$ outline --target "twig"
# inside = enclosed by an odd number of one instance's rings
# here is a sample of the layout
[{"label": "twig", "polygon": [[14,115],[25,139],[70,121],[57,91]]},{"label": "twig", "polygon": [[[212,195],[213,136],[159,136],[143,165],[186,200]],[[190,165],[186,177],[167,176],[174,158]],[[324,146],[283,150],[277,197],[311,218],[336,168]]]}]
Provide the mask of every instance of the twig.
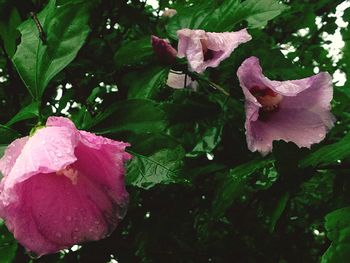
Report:
[{"label": "twig", "polygon": [[43,45],[46,45],[47,41],[46,35],[41,24],[36,15],[34,12],[30,12],[30,15],[33,20],[34,21],[37,28],[39,32],[39,36],[42,41]]}]

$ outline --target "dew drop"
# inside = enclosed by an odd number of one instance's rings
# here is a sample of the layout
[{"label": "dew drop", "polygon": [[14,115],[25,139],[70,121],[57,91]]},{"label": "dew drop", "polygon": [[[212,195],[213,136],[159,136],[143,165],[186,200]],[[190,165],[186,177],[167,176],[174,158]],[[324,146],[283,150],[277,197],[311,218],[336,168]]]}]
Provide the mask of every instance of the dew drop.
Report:
[{"label": "dew drop", "polygon": [[67,221],[71,221],[72,219],[72,217],[71,216],[67,216],[66,219]]},{"label": "dew drop", "polygon": [[59,239],[60,238],[62,237],[62,234],[59,232],[57,232],[56,235]]}]

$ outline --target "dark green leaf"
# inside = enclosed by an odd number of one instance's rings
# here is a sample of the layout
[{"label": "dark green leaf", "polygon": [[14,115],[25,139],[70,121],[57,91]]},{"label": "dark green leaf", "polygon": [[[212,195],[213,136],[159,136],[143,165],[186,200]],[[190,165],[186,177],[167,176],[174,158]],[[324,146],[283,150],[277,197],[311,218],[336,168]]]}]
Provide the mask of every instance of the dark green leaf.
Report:
[{"label": "dark green leaf", "polygon": [[251,174],[258,170],[263,168],[272,162],[272,160],[269,159],[265,160],[255,160],[238,166],[230,170],[225,176],[219,188],[218,188],[216,196],[213,202],[213,216],[217,218],[222,216],[235,200],[235,199],[241,195],[244,189],[245,185]]},{"label": "dark green leaf", "polygon": [[314,167],[320,165],[325,165],[336,162],[337,160],[341,160],[345,158],[350,155],[350,134],[347,134],[346,136],[339,141],[333,144],[324,146],[314,152],[310,154],[300,162],[300,166],[303,167],[312,166]]},{"label": "dark green leaf", "polygon": [[155,102],[148,100],[135,99],[131,100],[122,101],[110,106],[107,110],[99,114],[93,121],[94,123],[90,126],[97,126],[93,129],[101,134],[113,133],[123,131],[131,131],[138,133],[159,132],[165,129],[167,122],[165,114],[161,106]]},{"label": "dark green leaf", "polygon": [[20,121],[32,118],[39,116],[39,103],[34,101],[34,102],[23,108],[5,125],[7,126],[11,126],[11,125]]},{"label": "dark green leaf", "polygon": [[16,8],[13,8],[11,12],[8,21],[4,22],[5,21],[0,21],[0,34],[3,41],[6,52],[9,57],[13,56],[16,50],[16,40],[19,35],[19,32],[17,31],[17,27],[21,22],[21,18]]},{"label": "dark green leaf", "polygon": [[87,24],[89,16],[88,9],[83,4],[67,4],[56,8],[56,0],[51,0],[42,12],[38,13],[38,18],[47,36],[47,43],[43,44],[42,40],[39,37],[38,29],[32,19],[29,19],[20,25],[19,29],[22,35],[21,41],[13,58],[13,61],[21,77],[28,89],[34,99],[40,100],[45,89],[52,78],[69,64],[73,60],[84,43],[89,32],[89,28]]},{"label": "dark green leaf", "polygon": [[16,131],[7,126],[3,125],[0,124],[0,144],[8,144],[17,138],[20,137],[20,134]]},{"label": "dark green leaf", "polygon": [[274,18],[288,8],[276,0],[249,0],[242,2],[239,0],[228,0],[221,3],[217,3],[210,1],[201,1],[192,5],[192,6],[177,10],[178,14],[171,19],[167,26],[167,30],[173,39],[177,38],[176,31],[183,28],[200,29],[217,32],[232,31],[236,25],[243,20],[247,20],[250,28],[264,27],[268,21]]},{"label": "dark green leaf", "polygon": [[349,262],[350,256],[350,207],[346,207],[332,212],[327,215],[325,225],[327,232],[327,236],[332,242],[330,246],[324,254],[321,261],[323,263],[345,263]]},{"label": "dark green leaf", "polygon": [[115,66],[118,67],[140,65],[144,64],[150,61],[153,56],[153,49],[151,44],[151,40],[150,36],[145,37],[139,40],[129,41],[122,44],[122,45],[117,51],[114,56]]},{"label": "dark green leaf", "polygon": [[8,263],[12,262],[15,257],[17,248],[17,244],[13,237],[11,233],[9,233],[5,226],[3,221],[0,218],[0,256],[1,262]]},{"label": "dark green leaf", "polygon": [[148,70],[145,70],[141,72],[134,72],[125,79],[130,87],[128,95],[128,99],[152,99],[159,89],[164,86],[167,80],[169,69],[160,67],[156,67]]},{"label": "dark green leaf", "polygon": [[290,194],[288,193],[284,193],[278,201],[278,202],[270,218],[270,225],[269,230],[271,234],[274,231],[276,224],[283,213],[286,207],[289,200]]},{"label": "dark green leaf", "polygon": [[132,161],[128,164],[126,177],[128,184],[142,188],[147,189],[151,188],[156,185],[159,184],[182,183],[187,181],[181,176],[181,170],[183,162],[183,158],[185,157],[185,152],[181,145],[179,144],[171,137],[164,135],[151,135],[144,138],[140,136],[139,142],[133,144],[130,152],[133,156]]},{"label": "dark green leaf", "polygon": [[204,153],[208,153],[212,152],[219,143],[221,140],[222,128],[224,127],[220,126],[219,127],[213,126],[215,127],[208,127],[204,133],[201,137],[201,138],[192,150],[192,151],[187,154],[186,155],[186,156],[191,157],[196,157]]},{"label": "dark green leaf", "polygon": [[243,2],[243,8],[247,11],[247,15],[245,18],[248,22],[250,28],[255,28],[264,27],[267,23],[270,20],[281,14],[281,13],[287,9],[287,7],[276,0],[247,0]]}]

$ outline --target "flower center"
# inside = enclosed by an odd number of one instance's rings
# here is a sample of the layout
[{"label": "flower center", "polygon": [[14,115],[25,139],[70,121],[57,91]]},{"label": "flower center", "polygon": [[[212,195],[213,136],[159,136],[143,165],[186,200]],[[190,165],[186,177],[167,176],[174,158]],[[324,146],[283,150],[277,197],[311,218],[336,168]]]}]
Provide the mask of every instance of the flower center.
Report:
[{"label": "flower center", "polygon": [[277,109],[278,109],[279,105],[283,98],[283,96],[282,95],[275,92],[269,88],[261,89],[257,87],[253,87],[250,91],[262,106],[263,111],[268,111],[266,112],[273,111]]},{"label": "flower center", "polygon": [[202,49],[203,53],[204,61],[206,61],[210,60],[214,58],[214,51],[210,49],[208,49],[207,45],[207,41],[208,40],[204,39],[199,40],[201,41]]},{"label": "flower center", "polygon": [[63,169],[60,170],[56,172],[57,175],[62,176],[62,175],[65,176],[70,179],[73,185],[76,185],[78,180],[78,171],[70,166],[69,164],[68,166]]}]

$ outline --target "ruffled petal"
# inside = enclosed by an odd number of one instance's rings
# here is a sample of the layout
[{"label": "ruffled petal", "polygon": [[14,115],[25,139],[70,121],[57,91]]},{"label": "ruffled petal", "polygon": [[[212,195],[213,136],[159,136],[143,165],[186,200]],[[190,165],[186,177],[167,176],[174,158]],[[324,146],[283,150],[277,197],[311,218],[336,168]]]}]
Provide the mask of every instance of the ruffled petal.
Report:
[{"label": "ruffled petal", "polygon": [[251,151],[258,151],[265,155],[272,150],[272,145],[273,141],[282,140],[288,142],[293,142],[300,147],[305,147],[309,148],[313,143],[318,143],[324,139],[327,132],[327,128],[319,114],[303,109],[285,109],[281,108],[276,112],[274,112],[264,120],[256,120],[247,125],[247,141],[249,141],[248,146]]},{"label": "ruffled petal", "polygon": [[304,90],[309,88],[308,82],[309,82],[308,78],[303,79],[299,80],[275,81],[270,80],[263,75],[261,66],[258,58],[252,56],[245,60],[239,68],[237,72],[240,82],[242,86],[249,90],[256,87],[269,88],[278,93],[284,96],[295,96]]},{"label": "ruffled petal", "polygon": [[47,127],[37,130],[33,136],[28,139],[8,176],[4,178],[4,192],[0,194],[2,199],[6,204],[7,200],[10,202],[10,199],[15,197],[8,194],[8,190],[16,184],[21,182],[39,173],[50,173],[58,171],[75,162],[76,158],[74,151],[79,139],[78,134],[71,128],[50,126],[52,127]]},{"label": "ruffled petal", "polygon": [[206,39],[205,31],[200,30],[181,29],[183,30],[176,31],[179,39],[178,46],[178,55],[180,58],[186,56],[192,70],[193,70],[199,73],[203,71],[203,64],[204,58],[203,49],[202,45],[201,40]]},{"label": "ruffled petal", "polygon": [[46,174],[39,174],[34,177],[32,177],[16,187],[20,187],[20,194],[19,202],[8,207],[6,222],[9,228],[14,234],[16,239],[29,250],[39,255],[54,253],[60,250],[85,241],[98,240],[107,236],[115,229],[120,218],[119,214],[122,208],[111,198],[106,194],[104,189],[91,181],[79,170],[77,183],[73,184],[70,179],[65,176],[56,173]]},{"label": "ruffled petal", "polygon": [[64,117],[58,117],[52,116],[48,118],[46,123],[46,127],[64,127],[72,129],[73,131],[77,131],[75,124],[69,119]]},{"label": "ruffled petal", "polygon": [[[200,30],[180,29],[177,33],[179,39],[178,50],[178,57],[186,57],[192,70],[201,74],[207,67],[217,67],[220,63],[222,61],[228,57],[239,44],[249,41],[251,38],[246,29],[241,30],[237,32],[211,33]],[[210,52],[210,56],[206,58],[205,52]]]},{"label": "ruffled petal", "polygon": [[16,160],[21,153],[24,146],[30,137],[26,136],[15,140],[6,148],[4,155],[0,160],[0,170],[4,176],[7,176],[10,172],[16,161]]},{"label": "ruffled petal", "polygon": [[214,51],[214,55],[212,59],[204,62],[204,70],[208,67],[216,67],[224,60],[229,57],[234,50],[241,44],[250,41],[252,38],[245,28],[241,30],[236,32],[213,33],[209,32],[207,34],[207,48]]},{"label": "ruffled petal", "polygon": [[[127,200],[128,194],[125,189],[124,178],[125,171],[124,166],[125,162],[133,157],[128,153],[124,149],[130,145],[126,143],[114,141],[86,132],[80,131],[85,139],[76,149],[76,153],[78,160],[76,164],[83,173],[92,181],[106,189],[111,196],[113,196],[114,200],[121,205]],[[94,140],[95,144],[89,144]],[[94,147],[90,146],[94,145]]]}]

